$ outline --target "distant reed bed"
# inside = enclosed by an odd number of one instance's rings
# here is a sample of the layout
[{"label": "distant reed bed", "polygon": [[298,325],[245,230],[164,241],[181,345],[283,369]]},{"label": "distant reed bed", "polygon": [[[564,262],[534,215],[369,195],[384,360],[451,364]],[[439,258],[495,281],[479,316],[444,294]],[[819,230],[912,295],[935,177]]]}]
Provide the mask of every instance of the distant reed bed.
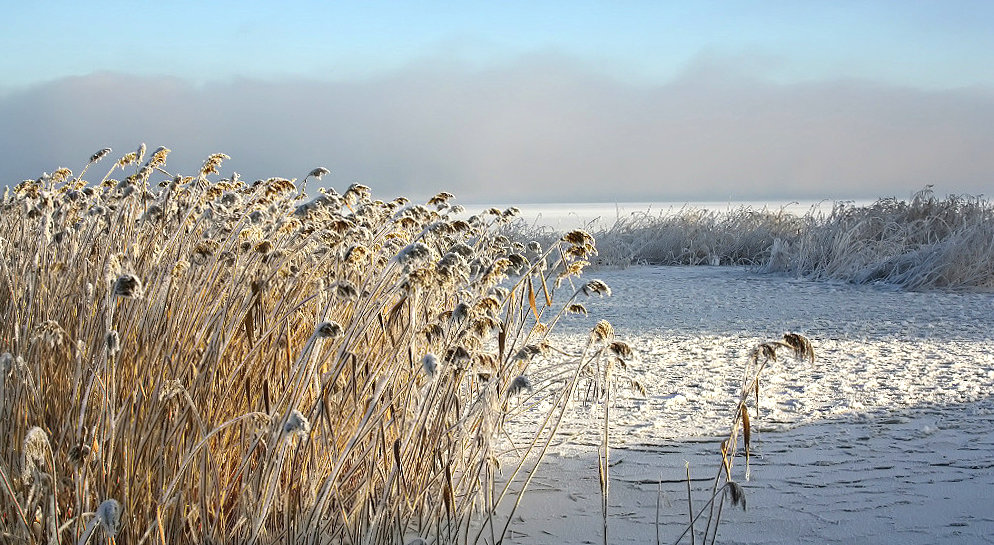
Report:
[{"label": "distant reed bed", "polygon": [[[437,543],[500,542],[510,520],[494,521],[499,505],[517,504],[571,399],[592,373],[632,354],[604,321],[569,351],[554,348],[545,338],[552,327],[570,313],[586,313],[581,299],[610,293],[602,282],[577,280],[595,249],[590,235],[575,230],[543,246],[513,242],[499,232],[516,211],[492,209],[466,219],[444,192],[421,204],[373,199],[369,189],[356,183],[340,194],[327,188],[308,201],[305,184],[329,173],[316,168],[301,182],[279,177],[247,183],[218,173],[224,154],[211,155],[195,176],[175,176],[165,170],[168,148],[148,153],[143,145],[106,168],[107,148],[95,154],[77,176],[66,168],[11,188],[0,203],[0,520],[0,543],[81,543],[114,540],[123,543]],[[533,385],[529,367],[553,350],[566,362],[552,379]],[[524,408],[543,415],[524,443],[508,440]],[[83,177],[100,163],[107,170],[89,183]],[[562,307],[551,306],[557,290],[569,290]]]},{"label": "distant reed bed", "polygon": [[[802,216],[779,210],[744,207],[726,211],[686,208],[665,214],[635,213],[620,218],[610,227],[592,231],[599,242],[596,263],[613,266],[640,264],[681,265],[742,265],[760,270],[816,279],[842,281],[860,284],[880,282],[911,290],[948,289],[971,290],[994,290],[994,203],[985,197],[960,195],[938,198],[930,185],[907,200],[885,198],[864,206],[838,201],[828,213],[813,210]],[[548,240],[556,234],[519,222],[512,226],[510,238],[524,237]]]}]

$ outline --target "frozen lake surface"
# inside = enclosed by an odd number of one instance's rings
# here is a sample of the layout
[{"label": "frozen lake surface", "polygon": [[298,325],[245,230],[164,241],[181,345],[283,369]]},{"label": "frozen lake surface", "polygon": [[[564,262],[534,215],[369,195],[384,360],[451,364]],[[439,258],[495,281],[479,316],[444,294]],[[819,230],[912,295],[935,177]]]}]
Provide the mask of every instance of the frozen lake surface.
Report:
[{"label": "frozen lake surface", "polygon": [[[702,498],[720,464],[719,435],[728,433],[749,349],[788,331],[802,333],[813,342],[818,357],[814,363],[783,357],[762,374],[759,417],[753,420],[755,458],[747,491],[749,511],[725,509],[730,521],[721,528],[719,543],[990,543],[994,534],[994,449],[994,352],[994,294],[904,292],[884,287],[823,283],[761,274],[731,267],[635,267],[623,270],[590,271],[585,278],[601,278],[612,287],[613,297],[586,301],[591,317],[571,317],[556,327],[555,344],[565,346],[581,344],[597,318],[611,321],[618,339],[628,341],[641,356],[630,372],[649,389],[645,397],[623,392],[612,414],[612,543],[646,543],[655,540],[657,481],[663,479],[662,542],[673,542],[687,517],[684,461],[690,461],[697,495]],[[600,511],[596,459],[600,408],[580,405],[562,427],[563,436],[538,476],[537,494],[526,495],[513,543],[580,543],[600,541]]]}]

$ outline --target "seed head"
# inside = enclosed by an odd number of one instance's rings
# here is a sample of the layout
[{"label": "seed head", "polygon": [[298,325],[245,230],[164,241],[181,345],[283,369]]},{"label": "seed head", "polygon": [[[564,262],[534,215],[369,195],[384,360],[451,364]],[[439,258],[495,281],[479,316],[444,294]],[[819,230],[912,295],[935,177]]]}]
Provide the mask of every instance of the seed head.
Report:
[{"label": "seed head", "polygon": [[526,250],[531,254],[542,254],[542,245],[538,242],[533,240],[529,242],[526,246]]},{"label": "seed head", "polygon": [[612,339],[614,335],[614,331],[612,325],[605,320],[600,320],[591,331],[591,339],[595,342],[606,341]]},{"label": "seed head", "polygon": [[109,356],[115,356],[120,349],[120,339],[118,331],[112,330],[107,333],[106,339],[106,343]]},{"label": "seed head", "polygon": [[430,324],[422,331],[428,343],[433,343],[443,338],[444,336],[444,331],[442,327],[438,324]]},{"label": "seed head", "polygon": [[622,341],[613,341],[608,347],[610,351],[623,360],[630,360],[634,357],[634,353],[629,345]]},{"label": "seed head", "polygon": [[437,358],[434,354],[429,352],[422,359],[422,367],[425,372],[428,376],[434,376],[438,366],[438,362]]},{"label": "seed head", "polygon": [[493,331],[498,331],[502,329],[502,323],[490,316],[485,315],[475,319],[472,323],[471,328],[474,334],[479,338],[484,339],[488,338]]},{"label": "seed head", "polygon": [[185,391],[185,389],[179,381],[180,380],[172,379],[164,383],[159,395],[159,401],[168,401]]},{"label": "seed head", "polygon": [[228,191],[223,193],[220,199],[221,204],[228,208],[234,207],[239,204],[241,200],[238,194]]},{"label": "seed head", "polygon": [[445,361],[455,364],[459,364],[466,361],[470,360],[471,356],[467,349],[462,346],[456,346],[446,350],[444,357]]},{"label": "seed head", "polygon": [[68,458],[74,465],[79,466],[89,456],[91,449],[89,445],[83,444],[78,444],[71,448],[68,454]]},{"label": "seed head", "polygon": [[171,272],[171,276],[174,278],[179,278],[190,268],[191,264],[190,262],[184,259],[179,259],[175,264]]},{"label": "seed head", "polygon": [[537,344],[531,344],[523,346],[522,348],[518,350],[514,357],[515,360],[527,361],[531,360],[534,356],[546,353],[549,347],[544,343],[539,343]]},{"label": "seed head", "polygon": [[325,175],[329,174],[330,170],[326,168],[322,167],[318,167],[309,172],[308,176],[319,180]]},{"label": "seed head", "polygon": [[786,333],[783,337],[783,342],[789,346],[794,353],[795,357],[799,359],[808,359],[813,363],[815,358],[813,347],[809,340],[802,335],[794,333]]},{"label": "seed head", "polygon": [[330,288],[333,289],[336,296],[346,300],[356,300],[359,296],[358,292],[354,285],[347,281],[344,280],[333,283]]},{"label": "seed head", "polygon": [[584,285],[581,289],[584,294],[588,296],[595,294],[603,296],[611,296],[611,288],[604,282],[597,279],[592,279]]},{"label": "seed head", "polygon": [[218,168],[223,160],[230,159],[230,156],[222,153],[216,153],[209,156],[205,161],[201,168],[201,176],[205,176],[209,174],[218,174]]},{"label": "seed head", "polygon": [[530,391],[532,390],[532,385],[530,380],[525,375],[519,375],[513,379],[508,390],[508,395],[513,396],[518,394],[525,390]]},{"label": "seed head", "polygon": [[113,290],[114,296],[119,296],[140,299],[143,297],[143,289],[141,281],[134,274],[125,273],[118,277],[114,284]]},{"label": "seed head", "polygon": [[66,339],[66,334],[63,328],[54,320],[46,320],[35,329],[36,333],[31,339],[32,342],[43,342],[52,348],[64,346]]},{"label": "seed head", "polygon": [[149,161],[148,165],[150,169],[160,167],[166,163],[166,157],[171,151],[170,149],[163,146],[159,146],[153,154]]},{"label": "seed head", "polygon": [[508,299],[510,292],[507,288],[500,286],[495,287],[491,288],[491,292],[499,301],[503,301]]},{"label": "seed head", "polygon": [[528,269],[530,264],[526,257],[519,253],[512,253],[506,256],[510,263],[508,270],[511,274],[520,275],[525,273]]},{"label": "seed head", "polygon": [[28,431],[25,436],[22,447],[23,459],[22,475],[24,479],[29,478],[34,469],[45,464],[46,454],[50,448],[49,438],[46,432],[41,428],[37,426],[33,426]]},{"label": "seed head", "polygon": [[567,306],[566,312],[570,314],[578,314],[587,315],[588,313],[586,308],[583,304],[577,303],[573,303]]},{"label": "seed head", "polygon": [[736,482],[730,480],[727,484],[729,490],[732,503],[733,506],[737,506],[741,504],[742,509],[746,511],[746,499],[743,487]]},{"label": "seed head", "polygon": [[0,357],[0,383],[5,376],[9,374],[13,366],[14,359],[12,354],[8,352],[4,352]]},{"label": "seed head", "polygon": [[446,205],[448,201],[455,196],[450,193],[444,191],[437,194],[427,201],[427,204],[435,206],[438,208],[442,208]]},{"label": "seed head", "polygon": [[409,244],[398,253],[397,258],[398,262],[402,264],[407,264],[414,261],[418,261],[426,259],[430,256],[431,252],[429,248],[424,244],[419,242],[417,243]]},{"label": "seed head", "polygon": [[108,499],[101,503],[97,509],[96,514],[96,518],[105,535],[110,538],[114,538],[117,534],[120,528],[122,508],[119,502],[114,499]]},{"label": "seed head", "polygon": [[121,158],[117,162],[118,167],[122,168],[126,166],[137,162],[137,157],[135,152],[130,152]]},{"label": "seed head", "polygon": [[587,244],[594,245],[594,238],[588,232],[578,229],[568,233],[562,237],[562,241],[578,246],[583,246]]},{"label": "seed head", "polygon": [[95,163],[99,161],[108,155],[113,149],[109,148],[104,148],[98,151],[92,155],[89,162],[91,163]]},{"label": "seed head", "polygon": [[291,411],[291,412],[283,428],[283,429],[286,434],[295,435],[303,437],[309,434],[311,429],[311,426],[307,418],[301,413],[295,409]]},{"label": "seed head", "polygon": [[315,336],[319,338],[332,338],[332,339],[340,337],[344,331],[341,325],[334,321],[324,321],[318,325],[315,332]]},{"label": "seed head", "polygon": [[270,252],[273,247],[272,243],[268,240],[263,240],[254,247],[255,252],[261,254],[266,254]]},{"label": "seed head", "polygon": [[55,183],[61,183],[72,177],[72,171],[65,167],[60,167],[51,174],[51,180]]},{"label": "seed head", "polygon": [[460,323],[464,321],[470,317],[471,312],[471,308],[466,303],[460,302],[454,308],[451,314],[450,319],[453,323]]},{"label": "seed head", "polygon": [[354,197],[356,201],[368,199],[371,191],[369,187],[359,183],[353,183],[346,191],[344,196],[349,197]]},{"label": "seed head", "polygon": [[248,215],[249,219],[253,225],[257,225],[263,223],[266,218],[266,213],[261,210],[255,210]]},{"label": "seed head", "polygon": [[456,254],[468,260],[473,255],[474,251],[472,247],[462,242],[458,242],[448,249],[448,253]]},{"label": "seed head", "polygon": [[501,303],[499,299],[492,295],[488,295],[480,300],[476,305],[476,309],[483,313],[485,315],[493,317],[497,315],[501,308]]},{"label": "seed head", "polygon": [[151,222],[157,222],[161,221],[164,217],[163,209],[159,206],[154,204],[149,206],[145,213],[141,216],[141,220]]}]

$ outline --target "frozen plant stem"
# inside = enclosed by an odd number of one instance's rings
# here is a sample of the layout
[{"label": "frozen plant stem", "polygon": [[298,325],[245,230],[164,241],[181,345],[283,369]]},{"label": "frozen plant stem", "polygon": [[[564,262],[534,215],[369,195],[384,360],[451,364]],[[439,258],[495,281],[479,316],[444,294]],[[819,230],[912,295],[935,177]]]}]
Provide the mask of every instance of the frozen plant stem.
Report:
[{"label": "frozen plant stem", "polygon": [[691,483],[690,466],[689,461],[685,462],[686,474],[688,506],[689,518],[689,527],[691,544],[694,545],[695,541],[694,522],[695,518],[693,512],[693,506],[691,488]]},{"label": "frozen plant stem", "polygon": [[610,470],[609,463],[609,437],[610,399],[610,386],[605,383],[605,393],[603,403],[603,421],[602,440],[600,462],[600,467],[602,506],[603,534],[603,541],[604,545],[608,545],[608,519]]}]

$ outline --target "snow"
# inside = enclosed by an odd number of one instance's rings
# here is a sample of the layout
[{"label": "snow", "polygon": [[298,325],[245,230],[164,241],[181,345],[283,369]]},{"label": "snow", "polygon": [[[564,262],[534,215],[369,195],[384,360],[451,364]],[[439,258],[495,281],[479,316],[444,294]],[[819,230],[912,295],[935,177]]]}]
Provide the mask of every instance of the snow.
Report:
[{"label": "snow", "polygon": [[[758,418],[754,410],[750,480],[744,478],[744,459],[736,459],[735,478],[745,487],[748,511],[725,505],[719,543],[994,543],[994,375],[994,293],[903,292],[892,288],[805,281],[730,267],[637,267],[587,272],[611,285],[613,297],[587,300],[590,317],[571,317],[557,326],[553,341],[558,347],[580,344],[598,318],[611,321],[618,339],[628,342],[641,355],[630,371],[649,389],[645,397],[621,389],[611,412],[611,492],[609,530],[611,544],[655,542],[658,496],[661,543],[672,543],[687,525],[685,462],[691,463],[695,506],[704,505],[720,463],[720,440],[732,423],[746,356],[754,346],[790,331],[805,335],[815,344],[815,363],[782,357],[762,374]],[[516,514],[509,538],[512,543],[600,543],[602,532],[596,449],[601,412],[596,403],[576,402]]]}]

